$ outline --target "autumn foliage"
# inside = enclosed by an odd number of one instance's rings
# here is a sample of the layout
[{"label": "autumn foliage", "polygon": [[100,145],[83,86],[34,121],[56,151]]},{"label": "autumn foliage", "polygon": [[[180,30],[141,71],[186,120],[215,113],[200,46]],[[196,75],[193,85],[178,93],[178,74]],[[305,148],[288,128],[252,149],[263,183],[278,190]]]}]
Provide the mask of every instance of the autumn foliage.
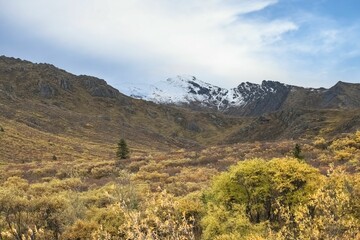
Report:
[{"label": "autumn foliage", "polygon": [[0,239],[95,239],[215,239],[219,240],[240,239],[360,239],[360,176],[359,171],[360,132],[332,139],[317,138],[312,142],[301,142],[302,159],[293,158],[294,142],[260,143],[216,146],[194,150],[182,149],[166,153],[160,152],[143,153],[134,151],[134,156],[129,159],[123,159],[121,165],[116,164],[116,160],[93,160],[36,162],[0,165]]}]

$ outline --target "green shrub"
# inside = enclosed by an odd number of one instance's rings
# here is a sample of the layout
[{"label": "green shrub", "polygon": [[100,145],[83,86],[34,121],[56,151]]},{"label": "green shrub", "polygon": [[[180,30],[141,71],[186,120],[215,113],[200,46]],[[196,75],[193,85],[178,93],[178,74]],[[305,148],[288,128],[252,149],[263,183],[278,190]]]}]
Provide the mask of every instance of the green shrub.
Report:
[{"label": "green shrub", "polygon": [[277,205],[286,206],[291,209],[300,204],[305,204],[311,199],[311,195],[317,190],[323,178],[316,169],[295,159],[283,158],[285,159],[274,159],[267,161],[260,159],[254,159],[241,162],[234,166],[227,172],[223,173],[216,177],[211,186],[204,196],[204,201],[207,207],[207,211],[202,222],[204,229],[204,239],[213,239],[215,236],[231,232],[235,234],[237,233],[245,239],[249,234],[265,234],[266,227],[266,223],[270,224],[272,230],[277,230],[285,223],[278,211]]}]

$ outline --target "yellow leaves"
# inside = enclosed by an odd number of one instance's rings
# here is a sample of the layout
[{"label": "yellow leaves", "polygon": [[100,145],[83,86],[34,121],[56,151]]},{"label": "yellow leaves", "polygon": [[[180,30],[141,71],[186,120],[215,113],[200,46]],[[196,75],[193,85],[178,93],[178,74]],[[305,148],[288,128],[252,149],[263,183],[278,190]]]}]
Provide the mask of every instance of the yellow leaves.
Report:
[{"label": "yellow leaves", "polygon": [[108,177],[112,175],[115,175],[115,171],[114,167],[107,165],[108,166],[103,166],[93,167],[90,172],[93,178],[98,179],[105,177]]},{"label": "yellow leaves", "polygon": [[93,239],[92,237],[93,233],[99,229],[100,227],[98,224],[92,221],[89,221],[77,220],[72,226],[67,229],[63,235],[64,237],[64,239],[72,240],[83,239]]},{"label": "yellow leaves", "polygon": [[360,141],[359,132],[360,131],[356,132],[356,133],[343,138],[335,139],[337,140],[333,141],[330,147],[330,148],[334,150],[336,149],[340,149],[346,147],[353,147],[359,149],[360,147]]},{"label": "yellow leaves", "polygon": [[[288,158],[270,158],[274,156],[286,155],[294,144],[293,143],[270,143],[240,144],[232,146],[219,146],[191,152],[182,151],[173,153],[155,155],[132,160],[120,170],[113,168],[115,162],[98,160],[93,162],[83,160],[58,166],[55,176],[66,178],[61,180],[48,177],[46,182],[30,183],[18,177],[13,177],[5,181],[7,175],[2,176],[5,182],[0,186],[0,228],[4,236],[18,234],[26,240],[36,233],[37,239],[53,239],[56,233],[63,239],[194,239],[194,235],[203,232],[203,239],[231,240],[236,239],[252,239],[256,240],[269,239],[356,239],[360,223],[360,177],[358,173],[351,175],[332,167],[327,176],[321,175],[318,170],[296,159]],[[346,171],[356,172],[360,159],[359,148],[360,132],[332,141],[321,138],[315,139],[314,145],[304,144],[305,159],[326,172],[328,163],[346,164]],[[42,171],[48,172],[54,167],[41,162],[21,165],[25,170],[18,171],[19,175],[35,173],[34,169],[39,168],[38,176],[43,175]],[[231,167],[229,171],[216,175],[222,170],[246,156],[260,156],[265,155],[267,159],[257,158],[243,161]],[[215,176],[210,189],[203,191],[213,176]],[[155,191],[159,185],[168,191]],[[67,178],[70,176],[81,176],[82,178]],[[328,145],[327,149],[319,146],[324,144]],[[20,225],[15,221],[21,219]],[[7,171],[2,166],[1,171]]]},{"label": "yellow leaves", "polygon": [[336,161],[338,161],[345,162],[347,167],[351,168],[355,168],[356,170],[360,170],[360,131],[357,131],[357,132],[348,136],[343,138],[337,139],[330,145],[330,149],[334,155],[335,162]]},{"label": "yellow leaves", "polygon": [[[205,230],[206,239],[211,239],[218,234],[224,234],[228,232],[235,232],[244,239],[251,233],[256,234],[248,229],[263,225],[266,221],[277,217],[279,214],[274,206],[277,201],[289,205],[293,205],[306,200],[307,196],[313,192],[316,187],[312,182],[319,179],[319,174],[317,170],[297,160],[288,158],[282,159],[274,159],[267,161],[260,159],[254,159],[241,162],[230,168],[229,172],[225,172],[215,178],[212,186],[206,195],[207,207],[206,215],[203,222]],[[248,231],[244,229],[243,224],[247,226]],[[218,204],[223,207],[217,207]]]},{"label": "yellow leaves", "polygon": [[10,177],[5,181],[6,182],[2,185],[7,188],[12,188],[14,190],[19,190],[26,191],[29,186],[29,184],[27,180],[21,178],[16,176],[17,177]]},{"label": "yellow leaves", "polygon": [[0,232],[1,236],[5,239],[12,239],[14,237],[12,232],[10,231],[2,231],[4,232]]},{"label": "yellow leaves", "polygon": [[5,181],[5,182],[1,188],[0,186],[0,211],[3,211],[10,215],[11,214],[15,214],[20,212],[24,210],[29,204],[29,199],[26,194],[27,189],[28,191],[29,185],[27,181],[18,177],[12,177]]},{"label": "yellow leaves", "polygon": [[212,203],[207,204],[207,210],[206,214],[202,220],[203,232],[202,238],[205,240],[216,239],[251,239],[251,235],[255,240],[255,236],[261,236],[264,232],[265,228],[265,224],[252,224],[247,217],[245,213],[245,206],[240,204],[235,204],[230,212],[225,206]]},{"label": "yellow leaves", "polygon": [[316,147],[320,149],[325,149],[327,147],[327,143],[325,139],[322,137],[315,137],[315,139],[313,143],[315,146]]},{"label": "yellow leaves", "polygon": [[192,217],[188,218],[182,213],[178,211],[179,202],[172,196],[166,193],[166,191],[163,191],[157,194],[150,194],[146,197],[148,201],[144,204],[141,212],[133,211],[126,212],[125,217],[126,217],[125,224],[119,227],[120,233],[124,239],[194,239],[193,231],[193,227],[191,223]]},{"label": "yellow leaves", "polygon": [[360,130],[352,134],[346,134],[346,135],[335,139],[331,141],[327,141],[323,138],[317,137],[313,143],[316,148],[319,148],[313,150],[313,154],[317,154],[315,156],[316,158],[312,161],[316,164],[320,164],[320,166],[326,168],[328,164],[332,163],[336,163],[336,165],[341,165],[346,167],[348,171],[356,171],[360,170]]},{"label": "yellow leaves", "polygon": [[327,178],[314,193],[310,196],[309,201],[292,207],[292,209],[279,203],[277,207],[281,217],[285,222],[277,232],[272,232],[271,235],[278,239],[356,239],[357,234],[360,230],[360,223],[359,218],[356,218],[354,214],[356,211],[353,201],[358,201],[358,196],[354,196],[351,189],[355,186],[354,177],[346,174],[345,172],[337,169],[331,169]]},{"label": "yellow leaves", "polygon": [[[135,208],[126,204],[133,204],[134,199],[128,202],[126,198],[130,195],[124,194],[122,187],[115,184],[109,184],[96,192],[106,194],[111,201],[118,199],[119,202],[108,203],[106,206],[92,206],[86,214],[86,221],[78,222],[67,230],[64,236],[68,239],[76,239],[77,237],[81,239],[162,239],[193,239],[193,222],[195,221],[193,216],[196,212],[196,206],[190,207],[185,206],[187,201],[181,202],[165,191],[154,193],[149,193],[142,196],[144,199],[139,206]],[[80,235],[75,234],[78,231]]]},{"label": "yellow leaves", "polygon": [[338,150],[334,150],[335,158],[338,161],[344,161],[352,159],[358,151],[356,148],[350,147],[345,147],[343,148]]},{"label": "yellow leaves", "polygon": [[[234,235],[239,239],[249,239],[251,235],[256,239],[354,239],[360,231],[360,217],[358,213],[360,208],[360,179],[358,175],[349,175],[343,171],[336,169],[331,169],[327,178],[320,175],[319,171],[298,160],[287,158],[267,160],[257,159],[240,162],[228,171],[215,178],[213,183],[205,198],[206,210],[202,223],[204,230],[204,239],[234,239]],[[240,227],[247,221],[247,230]],[[264,224],[268,224],[267,231],[263,228]]]},{"label": "yellow leaves", "polygon": [[[61,183],[57,181],[52,181],[49,183],[28,184],[26,180],[16,177],[11,177],[0,188],[0,214],[6,218],[4,220],[8,226],[12,226],[11,231],[19,239],[33,239],[32,235],[36,234],[39,239],[43,239],[56,238],[60,233],[65,225],[74,220],[75,213],[68,193],[61,188],[67,185],[72,186],[74,182],[71,178]],[[46,233],[42,234],[43,228],[46,228]],[[2,223],[0,218],[0,227]],[[57,185],[57,189],[53,187]],[[36,230],[38,226],[40,229]],[[39,237],[43,235],[43,238]]]}]

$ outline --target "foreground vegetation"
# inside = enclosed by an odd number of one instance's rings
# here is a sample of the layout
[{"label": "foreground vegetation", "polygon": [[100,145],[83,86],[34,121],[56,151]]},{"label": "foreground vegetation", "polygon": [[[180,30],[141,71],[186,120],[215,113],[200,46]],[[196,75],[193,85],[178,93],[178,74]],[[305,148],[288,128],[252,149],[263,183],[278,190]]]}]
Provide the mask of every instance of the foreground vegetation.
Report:
[{"label": "foreground vegetation", "polygon": [[[117,157],[87,159],[81,158],[69,161],[58,159],[17,162],[2,162],[0,166],[1,185],[0,190],[0,239],[265,239],[358,239],[360,230],[360,132],[332,139],[317,138],[312,141],[299,142],[297,148],[301,147],[301,153],[294,154],[295,143],[290,141],[266,143],[239,144],[189,150],[175,150],[167,153],[155,152],[143,152],[132,149],[131,159],[115,160]],[[1,137],[5,140],[8,129],[4,127]],[[99,148],[94,144],[93,150]]]}]

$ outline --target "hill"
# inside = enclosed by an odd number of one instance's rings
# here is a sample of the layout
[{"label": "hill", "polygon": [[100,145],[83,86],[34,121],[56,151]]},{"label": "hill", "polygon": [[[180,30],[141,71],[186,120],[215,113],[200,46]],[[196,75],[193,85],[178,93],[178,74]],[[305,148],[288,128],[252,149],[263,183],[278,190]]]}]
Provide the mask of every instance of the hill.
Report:
[{"label": "hill", "polygon": [[193,76],[178,76],[158,83],[153,86],[129,87],[126,91],[130,96],[162,104],[182,106],[195,110],[207,111],[211,110],[218,111],[227,114],[239,116],[259,116],[263,114],[279,111],[293,109],[356,109],[360,108],[360,84],[356,84],[339,82],[334,86],[329,89],[321,88],[318,89],[301,87],[289,85],[274,81],[264,81],[260,84],[256,84],[248,82],[241,83],[235,88],[227,89],[212,85],[202,81]]},{"label": "hill", "polygon": [[28,126],[28,127],[58,136],[80,138],[84,141],[99,142],[109,144],[115,144],[120,137],[124,137],[130,141],[132,146],[139,146],[151,148],[167,149],[173,147],[188,147],[217,142],[224,138],[237,127],[243,124],[243,120],[214,113],[195,113],[188,110],[165,106],[134,99],[126,96],[107,84],[104,80],[84,75],[76,76],[49,64],[35,64],[27,61],[1,56],[0,61],[0,109],[2,121],[10,121]]},{"label": "hill", "polygon": [[[126,138],[133,151],[140,154],[145,151],[167,151],[182,148],[198,148],[220,144],[229,144],[252,141],[274,141],[290,139],[308,139],[318,135],[331,136],[346,132],[352,132],[360,127],[360,111],[358,111],[359,93],[359,84],[339,83],[328,90],[314,90],[289,86],[274,82],[265,82],[260,86],[248,83],[240,84],[242,89],[248,91],[248,97],[254,104],[250,103],[246,106],[251,116],[239,116],[230,112],[234,110],[228,107],[227,112],[210,109],[198,111],[201,106],[186,108],[177,105],[159,104],[129,97],[107,84],[105,80],[83,75],[77,76],[48,64],[37,64],[18,59],[1,56],[0,61],[0,124],[8,134],[2,135],[1,160],[19,162],[45,158],[52,159],[53,155],[64,159],[74,159],[79,158],[90,159],[97,154],[97,158],[112,159],[116,156],[114,149],[120,137]],[[263,103],[272,104],[282,98],[270,95],[291,88],[282,104],[275,108],[267,107]],[[193,78],[192,86],[203,86],[196,91],[219,91],[212,87]],[[265,94],[263,98],[255,97],[260,93]],[[262,109],[269,109],[261,115]]]}]

